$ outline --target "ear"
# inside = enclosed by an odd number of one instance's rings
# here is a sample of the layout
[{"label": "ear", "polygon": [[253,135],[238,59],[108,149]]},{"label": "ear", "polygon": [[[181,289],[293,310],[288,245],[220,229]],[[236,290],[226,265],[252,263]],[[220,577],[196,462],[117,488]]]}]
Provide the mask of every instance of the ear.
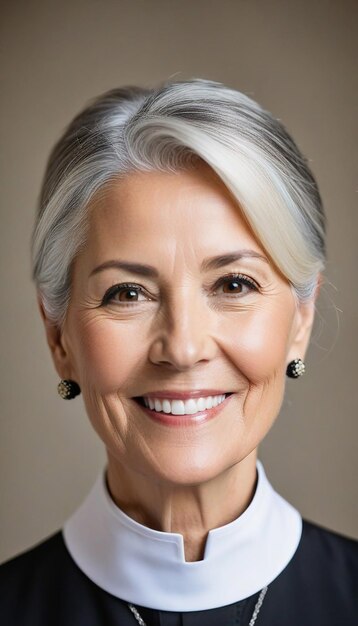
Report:
[{"label": "ear", "polygon": [[49,319],[45,310],[42,300],[41,294],[38,291],[37,298],[40,313],[45,327],[47,342],[50,349],[55,368],[60,378],[65,379],[71,378],[71,371],[70,358],[63,341],[63,334],[59,326]]},{"label": "ear", "polygon": [[313,325],[317,298],[319,293],[322,282],[322,276],[319,274],[316,287],[313,297],[309,301],[302,303],[298,302],[294,320],[293,335],[291,341],[287,359],[287,363],[297,358],[304,360],[306,352],[308,347]]}]

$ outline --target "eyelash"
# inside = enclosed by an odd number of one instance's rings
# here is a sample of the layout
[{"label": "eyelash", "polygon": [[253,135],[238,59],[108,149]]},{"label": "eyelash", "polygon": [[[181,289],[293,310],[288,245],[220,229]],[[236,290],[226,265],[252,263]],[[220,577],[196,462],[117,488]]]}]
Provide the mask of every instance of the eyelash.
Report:
[{"label": "eyelash", "polygon": [[[246,275],[239,273],[233,273],[235,274],[230,274],[223,277],[218,280],[214,288],[214,289],[224,284],[228,284],[236,281],[243,284],[247,287],[252,291],[258,291],[259,287],[258,283]],[[241,294],[233,294],[237,296]]]},{"label": "eyelash", "polygon": [[[145,290],[141,287],[136,284],[126,283],[122,283],[113,286],[109,289],[107,291],[104,296],[102,301],[102,305],[108,304],[116,294],[121,292],[126,291],[131,289],[136,291],[138,294],[141,293],[145,296]],[[121,303],[121,306],[131,304],[130,302]]]},{"label": "eyelash", "polygon": [[[252,291],[259,291],[259,286],[254,280],[243,274],[239,274],[230,274],[223,277],[218,280],[214,287],[214,291],[222,285],[228,284],[235,281],[239,282],[247,287]],[[137,294],[146,294],[145,290],[140,285],[129,283],[123,283],[112,286],[110,289],[108,289],[103,298],[101,305],[104,306],[111,302],[111,301],[117,293],[131,289],[137,292]],[[128,305],[131,306],[131,302],[123,302],[119,305],[124,306]],[[240,297],[241,294],[233,294],[234,297]],[[134,301],[136,304],[138,301]]]}]

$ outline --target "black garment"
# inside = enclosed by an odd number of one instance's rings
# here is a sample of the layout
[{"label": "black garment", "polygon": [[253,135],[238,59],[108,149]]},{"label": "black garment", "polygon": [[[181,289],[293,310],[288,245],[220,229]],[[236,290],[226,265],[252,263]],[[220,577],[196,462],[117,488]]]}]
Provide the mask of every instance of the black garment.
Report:
[{"label": "black garment", "polygon": [[[79,569],[69,554],[60,531],[41,543],[0,566],[0,626],[133,626],[137,624],[126,603],[98,587]],[[329,531],[304,520],[302,537],[297,551],[285,569],[270,585],[257,620],[257,626],[358,626],[358,542]],[[248,626],[259,594],[236,603],[216,609],[182,613],[160,611],[136,606],[148,626]]]}]

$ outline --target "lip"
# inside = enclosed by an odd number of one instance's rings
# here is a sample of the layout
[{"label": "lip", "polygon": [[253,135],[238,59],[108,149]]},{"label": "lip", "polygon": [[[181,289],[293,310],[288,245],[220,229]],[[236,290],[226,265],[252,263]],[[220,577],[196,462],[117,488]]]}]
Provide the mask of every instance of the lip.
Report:
[{"label": "lip", "polygon": [[143,394],[139,397],[145,397],[163,399],[176,399],[184,401],[188,399],[209,396],[224,395],[234,393],[227,390],[209,389],[198,389],[196,390],[188,391],[172,390],[150,391]]},{"label": "lip", "polygon": [[[135,399],[136,403],[146,415],[147,415],[154,421],[169,427],[188,426],[192,426],[202,424],[216,417],[230,400],[233,394],[227,396],[223,402],[215,407],[189,415],[173,415],[149,409]],[[207,394],[208,395],[220,395],[220,392],[219,392]],[[165,399],[170,397],[163,395]],[[173,397],[178,398],[178,395]],[[159,397],[157,394],[155,397]]]}]

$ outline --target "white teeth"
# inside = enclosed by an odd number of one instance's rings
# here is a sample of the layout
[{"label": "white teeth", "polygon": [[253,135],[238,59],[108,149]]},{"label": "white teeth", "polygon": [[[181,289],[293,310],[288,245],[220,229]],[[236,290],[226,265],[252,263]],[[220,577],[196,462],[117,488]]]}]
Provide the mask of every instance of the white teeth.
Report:
[{"label": "white teeth", "polygon": [[211,409],[213,405],[213,398],[212,396],[208,396],[206,399],[205,404],[206,402],[206,409]]},{"label": "white teeth", "polygon": [[162,402],[163,412],[168,414],[171,413],[171,405],[169,400],[163,400]]},{"label": "white teeth", "polygon": [[198,412],[199,411],[203,411],[206,407],[206,405],[205,398],[199,398],[197,401]]},{"label": "white teeth", "polygon": [[186,400],[184,404],[185,406],[185,414],[190,414],[188,415],[198,412],[197,406],[197,402],[193,399],[188,399],[190,400]]},{"label": "white teeth", "polygon": [[184,401],[180,400],[174,400],[172,401],[171,402],[171,413],[174,415],[184,415],[185,413],[185,406]]},{"label": "white teeth", "polygon": [[143,397],[144,403],[146,407],[159,412],[163,412],[167,414],[180,415],[190,415],[215,407],[226,399],[226,394],[203,397],[196,399],[191,398],[184,401]]}]

